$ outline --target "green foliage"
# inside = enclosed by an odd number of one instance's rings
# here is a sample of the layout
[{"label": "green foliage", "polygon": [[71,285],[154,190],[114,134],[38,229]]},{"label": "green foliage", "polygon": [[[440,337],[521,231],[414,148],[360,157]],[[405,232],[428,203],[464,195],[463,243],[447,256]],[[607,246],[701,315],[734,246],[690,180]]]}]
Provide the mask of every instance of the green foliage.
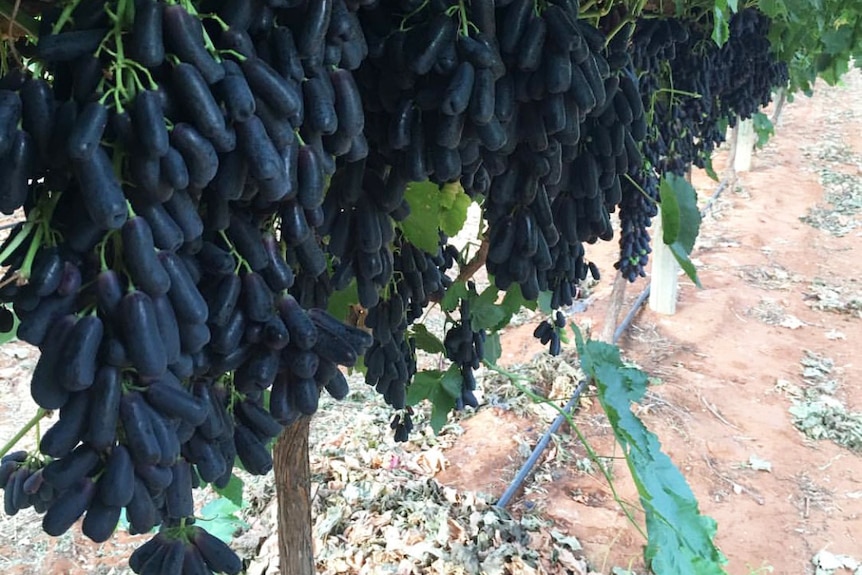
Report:
[{"label": "green foliage", "polygon": [[220,497],[205,505],[200,512],[201,518],[196,521],[197,525],[205,529],[214,536],[227,543],[231,542],[236,531],[250,527],[247,523],[239,518],[236,514],[243,506],[243,501],[239,505],[225,497]]},{"label": "green foliage", "polygon": [[834,85],[849,68],[851,58],[855,59],[857,66],[862,66],[862,4],[843,0],[758,0],[757,7],[774,21],[769,34],[772,45],[779,57],[790,64],[790,91],[802,91],[810,95],[815,78],[819,77]]},{"label": "green foliage", "polygon": [[732,14],[738,10],[738,0],[715,0],[713,11],[713,19],[714,17],[712,38],[715,43],[720,46],[727,42],[729,38],[729,21]]},{"label": "green foliage", "polygon": [[427,328],[424,324],[416,323],[411,327],[412,331],[411,335],[414,339],[417,349],[434,354],[441,353],[445,353],[445,348],[442,341],[433,334],[429,332]]},{"label": "green foliage", "polygon": [[400,225],[405,237],[416,246],[429,253],[437,253],[440,229],[449,236],[454,236],[462,229],[467,217],[467,213],[471,200],[459,184],[447,184],[440,186],[429,181],[410,183],[404,195],[411,208],[411,213]]},{"label": "green foliage", "polygon": [[414,406],[426,399],[430,401],[432,405],[430,424],[435,433],[439,433],[447,421],[449,412],[455,407],[456,399],[460,397],[462,380],[458,365],[452,364],[447,371],[433,370],[427,370],[416,373],[407,391],[407,405]]},{"label": "green foliage", "polygon": [[214,485],[213,486],[214,491],[231,502],[238,507],[242,507],[243,503],[243,498],[244,482],[234,474],[232,474],[228,483],[224,488],[219,488]]},{"label": "green foliage", "polygon": [[655,573],[663,575],[716,575],[727,574],[723,567],[727,560],[713,542],[717,524],[712,518],[700,514],[697,501],[685,479],[667,455],[662,452],[660,443],[631,410],[631,404],[640,401],[646,392],[648,378],[642,371],[625,365],[620,358],[619,348],[602,342],[584,340],[579,330],[573,327],[582,368],[587,377],[594,381],[598,390],[598,398],[623,451],[645,512],[648,542],[644,552],[645,561]]},{"label": "green foliage", "polygon": [[356,280],[354,279],[345,289],[333,292],[330,296],[327,308],[328,312],[338,319],[344,321],[349,317],[351,305],[359,301]]},{"label": "green foliage", "polygon": [[702,287],[695,268],[689,257],[699,232],[701,218],[697,205],[697,197],[695,189],[684,178],[671,174],[665,174],[662,179],[660,189],[661,201],[660,205],[663,229],[663,241],[669,248],[687,275],[698,287]]},{"label": "green foliage", "polygon": [[755,143],[756,148],[761,149],[764,147],[771,137],[775,135],[774,125],[767,115],[761,112],[758,112],[752,116],[752,123],[757,139]]},{"label": "green foliage", "polygon": [[13,14],[15,27],[10,27],[10,31],[16,31],[15,28],[20,32],[32,36],[37,36],[39,25],[36,20],[20,8],[15,1],[5,0],[0,0],[0,16],[7,20],[12,20]]}]

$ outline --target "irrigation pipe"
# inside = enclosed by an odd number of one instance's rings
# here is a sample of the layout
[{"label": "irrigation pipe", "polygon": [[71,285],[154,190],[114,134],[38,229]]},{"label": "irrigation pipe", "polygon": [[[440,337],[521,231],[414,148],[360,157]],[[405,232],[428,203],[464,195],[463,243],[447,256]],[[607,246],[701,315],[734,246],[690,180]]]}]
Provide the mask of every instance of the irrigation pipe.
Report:
[{"label": "irrigation pipe", "polygon": [[537,462],[542,453],[549,443],[553,434],[555,434],[565,420],[563,413],[568,414],[572,411],[587,384],[587,380],[582,380],[578,385],[573,395],[564,408],[562,413],[557,416],[550,427],[545,433],[506,491],[505,491],[495,505],[501,508],[506,507],[531,471]]},{"label": "irrigation pipe", "polygon": [[[495,505],[503,509],[509,504],[521,485],[525,481],[550,441],[552,435],[557,432],[578,401],[587,384],[585,379],[578,384],[571,398],[536,445],[529,457],[506,490]],[[613,334],[612,344],[616,344],[625,332],[650,294],[650,286],[649,283],[636,299],[625,317]],[[700,211],[701,217],[705,216],[719,195],[727,188],[731,178],[726,176]]]}]

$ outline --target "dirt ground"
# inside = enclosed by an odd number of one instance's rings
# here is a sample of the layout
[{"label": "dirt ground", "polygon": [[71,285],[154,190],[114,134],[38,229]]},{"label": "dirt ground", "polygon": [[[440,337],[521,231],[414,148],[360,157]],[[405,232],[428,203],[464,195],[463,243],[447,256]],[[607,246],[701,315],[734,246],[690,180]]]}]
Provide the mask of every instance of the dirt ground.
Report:
[{"label": "dirt ground", "polygon": [[[682,277],[676,315],[661,316],[644,307],[619,343],[626,359],[645,370],[655,382],[637,411],[690,483],[704,513],[718,520],[718,544],[729,559],[730,574],[815,574],[812,558],[821,550],[862,559],[862,445],[854,451],[826,439],[810,440],[795,425],[790,409],[810,409],[812,405],[844,406],[847,413],[862,412],[862,362],[856,358],[862,341],[862,286],[856,266],[862,257],[862,78],[855,72],[839,88],[819,88],[814,99],[801,98],[785,106],[774,139],[754,157],[754,167],[716,201],[704,222],[694,258],[704,289],[698,290]],[[438,441],[426,434],[408,446],[393,445],[386,430],[371,426],[359,403],[347,407],[368,437],[356,438],[352,447],[339,430],[314,443],[311,464],[321,484],[344,492],[344,484],[332,479],[335,462],[352,478],[362,468],[393,472],[380,481],[431,480],[457,491],[459,503],[470,493],[501,494],[548,423],[499,404],[455,421]],[[576,539],[596,573],[644,573],[641,538],[624,518],[603,479],[585,458],[584,450],[565,428],[511,505],[515,518],[537,517],[562,534]],[[41,534],[39,516],[24,512],[0,522],[0,569],[10,575],[108,573],[128,573],[124,562],[137,538],[119,535],[105,545],[90,544],[76,528],[57,540]],[[14,342],[0,347],[0,439],[9,438],[34,412],[26,386],[35,358],[27,345]],[[621,498],[635,503],[638,498],[599,406],[587,397],[576,417],[577,424],[610,467]],[[598,335],[605,322],[616,243],[590,247],[589,254],[606,274],[570,319]],[[341,529],[328,517],[333,505],[319,497],[314,520],[318,550],[351,543],[350,521],[373,513],[348,500]],[[536,318],[504,332],[502,366],[525,364],[542,350],[532,336]],[[271,483],[253,486],[268,509],[248,531],[254,540],[246,559],[273,553]],[[432,573],[422,568],[404,571],[345,567],[320,559],[320,573]],[[711,195],[717,184],[698,172],[693,179],[702,199]],[[627,288],[625,311],[647,283],[643,280]],[[531,544],[541,556],[547,536]],[[322,414],[317,432],[324,434],[328,415]],[[274,573],[271,563],[249,573]],[[721,151],[714,162],[721,173],[725,155]],[[506,573],[535,573],[510,567]]]}]

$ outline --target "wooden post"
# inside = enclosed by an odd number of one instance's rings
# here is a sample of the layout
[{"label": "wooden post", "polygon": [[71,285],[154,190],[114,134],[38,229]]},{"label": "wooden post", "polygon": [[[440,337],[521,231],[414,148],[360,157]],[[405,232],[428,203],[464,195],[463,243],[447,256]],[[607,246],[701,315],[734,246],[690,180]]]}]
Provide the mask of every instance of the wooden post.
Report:
[{"label": "wooden post", "polygon": [[752,157],[756,138],[752,119],[746,120],[738,120],[738,132],[733,161],[734,163],[734,170],[737,172],[745,172],[751,170]]},{"label": "wooden post", "polygon": [[652,261],[649,305],[652,310],[658,313],[669,315],[674,315],[676,306],[678,290],[678,276],[679,266],[669,247],[663,241],[663,226],[660,212],[653,220],[653,229],[651,235],[653,239],[652,246]]},{"label": "wooden post", "polygon": [[775,104],[774,111],[772,116],[771,121],[774,127],[777,127],[780,121],[781,113],[786,102],[786,96],[787,96],[785,87],[780,87],[776,92],[777,99]]},{"label": "wooden post", "polygon": [[613,336],[617,328],[619,315],[623,305],[625,297],[625,293],[628,282],[626,278],[620,272],[616,272],[615,278],[602,332],[600,340],[606,343],[613,343]]},{"label": "wooden post", "polygon": [[296,422],[285,428],[276,441],[273,451],[273,460],[278,510],[279,563],[281,575],[314,575],[316,571],[313,548],[310,486],[309,439],[310,417],[301,417]]}]

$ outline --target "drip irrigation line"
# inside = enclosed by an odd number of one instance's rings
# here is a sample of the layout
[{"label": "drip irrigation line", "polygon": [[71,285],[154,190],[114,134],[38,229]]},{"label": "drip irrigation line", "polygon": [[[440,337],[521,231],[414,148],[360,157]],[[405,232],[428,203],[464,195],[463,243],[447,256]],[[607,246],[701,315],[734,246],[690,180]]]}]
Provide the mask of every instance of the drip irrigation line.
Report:
[{"label": "drip irrigation line", "polygon": [[23,223],[24,222],[17,221],[16,222],[8,223],[0,225],[0,231],[13,228],[17,226],[21,223]]},{"label": "drip irrigation line", "polygon": [[[578,401],[579,397],[586,388],[587,380],[582,380],[578,385],[571,398],[537,444],[528,458],[506,490],[495,505],[500,508],[505,508],[510,502],[537,462],[542,453],[550,442],[551,436],[557,432]],[[635,300],[631,308],[613,334],[612,343],[615,345],[625,332],[650,294],[650,285],[648,284]],[[726,176],[720,183],[715,191],[700,211],[701,217],[705,216],[714,202],[727,187],[731,178]]]},{"label": "drip irrigation line", "polygon": [[506,507],[531,471],[537,462],[542,453],[549,443],[553,434],[555,434],[565,420],[564,414],[570,414],[577,402],[581,394],[586,388],[587,384],[587,380],[581,380],[571,398],[563,409],[563,413],[559,414],[550,427],[545,433],[506,491],[505,491],[495,505],[501,508]]}]

